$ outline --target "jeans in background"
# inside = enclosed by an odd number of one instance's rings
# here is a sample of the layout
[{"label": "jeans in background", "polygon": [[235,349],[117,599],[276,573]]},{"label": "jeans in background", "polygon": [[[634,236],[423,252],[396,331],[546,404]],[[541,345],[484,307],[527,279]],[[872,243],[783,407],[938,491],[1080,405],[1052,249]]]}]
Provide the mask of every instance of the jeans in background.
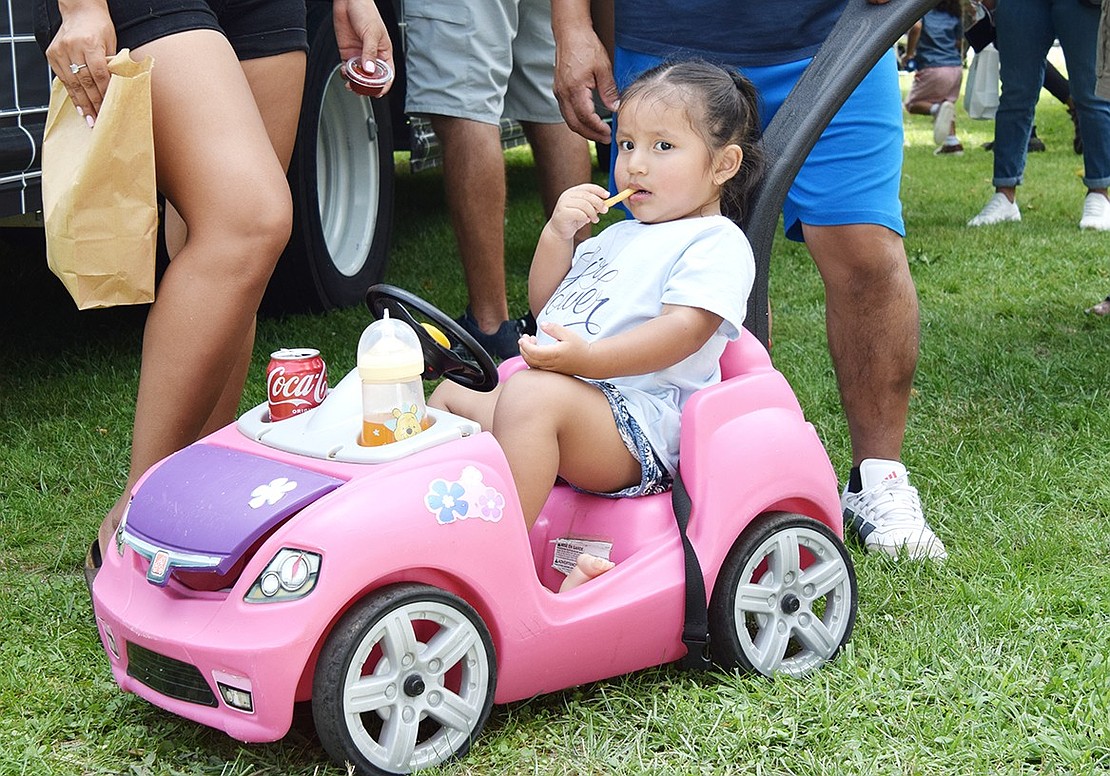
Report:
[{"label": "jeans in background", "polygon": [[1080,0],[999,0],[995,14],[1002,86],[995,127],[993,184],[997,187],[1012,187],[1021,183],[1026,160],[1027,146],[1045,71],[1045,58],[1055,40],[1059,39],[1066,63],[1071,93],[1079,118],[1085,170],[1083,181],[1088,188],[1097,189],[1110,187],[1110,101],[1095,96],[1097,36],[1100,9]]}]

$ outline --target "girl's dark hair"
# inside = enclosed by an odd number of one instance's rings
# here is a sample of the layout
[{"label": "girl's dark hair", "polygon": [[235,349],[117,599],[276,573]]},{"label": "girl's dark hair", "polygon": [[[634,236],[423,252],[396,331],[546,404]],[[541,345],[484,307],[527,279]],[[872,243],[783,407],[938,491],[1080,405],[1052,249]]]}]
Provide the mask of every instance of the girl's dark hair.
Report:
[{"label": "girl's dark hair", "polygon": [[742,168],[721,188],[722,212],[735,220],[741,220],[747,213],[751,198],[764,172],[765,158],[760,142],[759,95],[753,84],[738,71],[698,59],[666,61],[641,74],[621,94],[622,103],[647,92],[657,92],[668,89],[686,103],[693,129],[702,135],[708,147],[715,152],[730,144],[737,144],[743,152]]}]

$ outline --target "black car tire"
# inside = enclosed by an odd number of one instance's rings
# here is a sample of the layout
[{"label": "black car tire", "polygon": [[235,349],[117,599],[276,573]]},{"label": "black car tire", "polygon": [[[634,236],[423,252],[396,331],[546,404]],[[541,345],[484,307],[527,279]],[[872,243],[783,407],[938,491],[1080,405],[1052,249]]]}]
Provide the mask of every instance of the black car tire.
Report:
[{"label": "black car tire", "polygon": [[348,91],[341,73],[330,3],[308,3],[308,24],[310,47],[298,135],[288,174],[295,208],[291,240],[279,262],[267,292],[264,309],[271,312],[318,311],[361,304],[368,287],[383,278],[391,239],[394,198],[393,138],[389,97],[371,100]]}]

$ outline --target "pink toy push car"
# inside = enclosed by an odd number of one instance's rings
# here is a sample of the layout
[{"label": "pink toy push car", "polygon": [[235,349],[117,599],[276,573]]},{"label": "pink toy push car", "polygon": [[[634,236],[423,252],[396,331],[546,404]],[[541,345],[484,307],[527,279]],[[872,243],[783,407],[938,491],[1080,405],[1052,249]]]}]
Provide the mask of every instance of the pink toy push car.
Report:
[{"label": "pink toy push car", "polygon": [[[406,773],[462,755],[480,732],[494,702],[504,703],[685,658],[764,673],[804,674],[830,660],[851,636],[858,601],[853,565],[843,545],[837,483],[826,453],[787,384],[755,337],[746,333],[724,353],[722,382],[693,396],[683,414],[681,478],[672,494],[611,501],[557,486],[531,533],[526,532],[507,462],[495,439],[466,419],[430,409],[434,424],[414,437],[379,447],[361,447],[360,379],[353,369],[314,410],[271,424],[265,403],[236,422],[159,463],[135,488],[130,506],[94,585],[95,618],[117,683],[158,706],[250,742],[276,741],[289,730],[295,702],[310,700],[319,738],[336,762],[350,761],[363,773]],[[403,291],[378,285],[368,295],[372,311],[411,322],[422,339],[429,371],[481,389],[495,385],[498,374],[488,356],[450,318]],[[556,594],[562,575],[552,564],[583,540],[610,543],[614,569],[568,593]],[[428,319],[471,352],[472,361],[442,347],[416,320]],[[518,358],[501,366],[502,375],[523,366]]]}]

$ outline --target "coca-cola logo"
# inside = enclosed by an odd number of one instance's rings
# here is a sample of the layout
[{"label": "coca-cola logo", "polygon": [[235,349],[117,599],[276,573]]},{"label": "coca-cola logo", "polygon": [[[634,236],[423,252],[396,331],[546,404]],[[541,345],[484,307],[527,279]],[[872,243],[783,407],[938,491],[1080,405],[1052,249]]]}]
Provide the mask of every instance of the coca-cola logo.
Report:
[{"label": "coca-cola logo", "polygon": [[310,408],[319,405],[327,394],[327,384],[326,371],[288,374],[284,366],[277,366],[270,371],[267,377],[267,386],[270,405],[288,405],[298,408]]}]

